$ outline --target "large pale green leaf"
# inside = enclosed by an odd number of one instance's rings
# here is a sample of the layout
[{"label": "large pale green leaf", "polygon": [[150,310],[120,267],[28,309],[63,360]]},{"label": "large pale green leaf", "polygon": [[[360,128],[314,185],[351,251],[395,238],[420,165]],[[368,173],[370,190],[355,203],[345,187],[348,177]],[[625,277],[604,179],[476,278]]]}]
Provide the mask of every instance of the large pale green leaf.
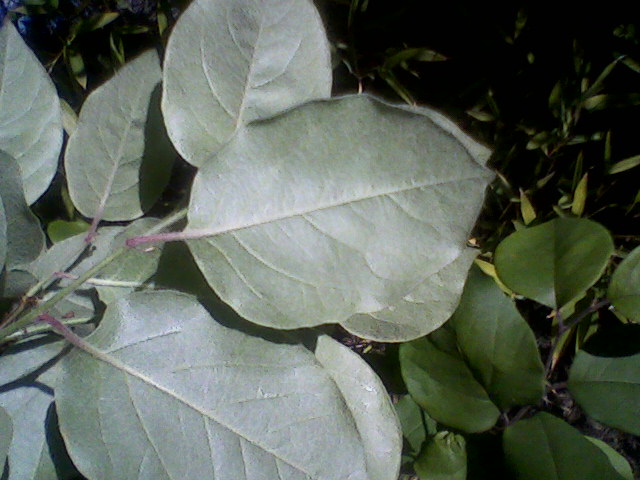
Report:
[{"label": "large pale green leaf", "polygon": [[33,373],[45,364],[60,356],[64,351],[69,349],[68,345],[56,336],[51,335],[39,336],[41,337],[27,339],[14,344],[9,347],[4,349],[0,358],[0,385],[8,384],[28,375]]},{"label": "large pale green leaf", "polygon": [[4,408],[0,408],[0,469],[4,469],[5,464],[9,448],[13,434],[13,428],[11,418]]},{"label": "large pale green leaf", "polygon": [[580,296],[600,278],[614,250],[613,241],[608,231],[601,225],[591,220],[576,218],[557,218],[543,224],[515,232],[500,243],[495,252],[495,264],[498,275],[503,283],[513,291],[553,308],[560,308]]},{"label": "large pale green leaf", "polygon": [[434,419],[440,423],[472,433],[488,430],[495,424],[500,412],[490,399],[486,391],[474,377],[471,371],[457,351],[454,334],[447,330],[446,326],[426,337],[401,345],[400,350],[400,361],[402,376],[409,392],[416,402]]},{"label": "large pale green leaf", "polygon": [[[0,25],[0,150],[4,151],[16,159],[20,169],[25,196],[29,204],[33,203],[48,187],[57,169],[58,158],[62,143],[62,125],[59,101],[55,88],[47,73],[31,50],[24,42],[7,17]],[[0,163],[4,162],[4,158],[0,158]]]},{"label": "large pale green leaf", "polygon": [[613,467],[605,454],[578,431],[560,419],[543,412],[529,419],[516,422],[505,430],[503,440],[505,459],[516,480],[624,480]]},{"label": "large pale green leaf", "polygon": [[7,269],[18,268],[31,262],[39,256],[45,245],[45,238],[38,219],[33,213],[25,200],[20,170],[17,162],[10,156],[0,150],[0,200],[3,204],[6,221],[6,230],[7,246],[5,262]]},{"label": "large pale green leaf", "polygon": [[[3,387],[0,394],[0,404],[10,415],[13,425],[13,436],[9,450],[9,473],[8,480],[36,479],[41,480],[60,480],[77,478],[77,474],[66,453],[63,442],[57,429],[55,414],[53,410],[53,391],[58,381],[59,367],[53,358],[49,349],[35,348],[21,348],[19,352],[12,353],[28,364],[33,366],[48,363],[39,373],[23,378],[9,385],[4,384],[15,375],[8,370],[17,365],[16,358],[12,360],[5,355],[0,356],[0,383]],[[64,342],[58,341],[60,345],[64,348]]]},{"label": "large pale green leaf", "polygon": [[612,276],[608,289],[607,296],[617,311],[626,317],[636,322],[640,322],[640,245],[630,253],[617,268]]},{"label": "large pale green leaf", "polygon": [[640,354],[616,358],[595,356],[581,350],[576,356],[570,373],[568,385],[573,396],[587,414],[604,423],[640,436]]},{"label": "large pale green leaf", "polygon": [[[64,360],[64,374],[55,392],[62,432],[74,462],[87,478],[166,479],[273,479],[396,479],[400,447],[397,420],[380,380],[360,360],[328,338],[318,338],[315,355],[292,336],[279,336],[268,339],[220,325],[191,297],[171,291],[138,292],[109,305],[97,330],[87,338],[82,350],[74,349]],[[338,357],[344,371],[336,370]]]},{"label": "large pale green leaf", "polygon": [[429,333],[441,326],[450,317],[457,307],[469,269],[478,251],[470,248],[465,248],[455,260],[433,274],[428,276],[415,288],[411,292],[396,303],[376,312],[357,314],[341,323],[344,328],[358,336],[379,341],[396,342],[411,340]]},{"label": "large pale green leaf", "polygon": [[163,95],[162,105],[169,134],[178,151],[190,163],[200,166],[225,144],[240,126],[253,120],[269,117],[306,101],[330,96],[332,75],[329,48],[320,17],[311,0],[195,0],[179,19],[168,42],[164,68]]},{"label": "large pale green leaf", "polygon": [[426,444],[419,457],[414,464],[414,467],[421,480],[467,480],[467,464],[466,443],[464,437],[461,435],[445,431],[440,431]]},{"label": "large pale green leaf", "polygon": [[494,402],[503,411],[515,405],[535,404],[543,397],[545,380],[544,369],[536,342],[535,336],[516,308],[512,300],[503,293],[491,277],[485,275],[477,268],[472,268],[459,306],[451,319],[452,325],[455,329],[458,345],[469,366]]},{"label": "large pale green leaf", "polygon": [[[470,257],[462,255],[492,173],[484,166],[489,151],[463,134],[457,127],[432,110],[394,107],[363,94],[310,103],[273,119],[249,124],[219,153],[217,158],[200,169],[194,181],[186,233],[190,248],[207,281],[221,298],[251,322],[279,328],[290,328],[345,321],[357,314],[373,314],[398,304],[423,284],[436,286],[441,277],[457,277],[457,287],[419,293],[416,302],[442,302],[443,308],[434,306],[433,312],[451,312],[463,286],[464,268],[454,267],[448,274],[445,268],[461,257],[469,263]],[[389,340],[413,338],[442,324],[447,318],[423,319],[423,327],[410,318],[405,332],[401,327],[390,329]],[[379,327],[379,341],[388,334]],[[418,312],[430,312],[422,304]]]},{"label": "large pale green leaf", "polygon": [[161,72],[157,52],[147,51],[121,68],[110,80],[90,94],[84,104],[80,113],[78,126],[69,139],[65,155],[65,166],[70,196],[75,206],[83,215],[112,221],[133,219],[142,215],[157,199],[168,181],[174,154],[159,118],[159,99]]}]

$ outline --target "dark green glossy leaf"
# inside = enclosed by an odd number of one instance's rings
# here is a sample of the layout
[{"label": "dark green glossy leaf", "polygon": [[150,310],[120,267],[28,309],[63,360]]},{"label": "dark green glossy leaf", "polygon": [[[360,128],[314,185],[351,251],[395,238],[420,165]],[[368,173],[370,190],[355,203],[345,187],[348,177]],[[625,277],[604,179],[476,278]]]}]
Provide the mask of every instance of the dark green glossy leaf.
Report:
[{"label": "dark green glossy leaf", "polygon": [[58,243],[66,239],[79,234],[85,233],[89,230],[90,224],[81,219],[78,219],[73,221],[57,220],[51,222],[47,227],[47,234],[52,243]]},{"label": "dark green glossy leaf", "polygon": [[606,443],[601,440],[592,437],[586,436],[584,437],[598,447],[607,457],[612,466],[624,480],[634,480],[634,476],[632,468],[628,461],[619,453]]},{"label": "dark green glossy leaf", "polygon": [[466,444],[464,436],[445,431],[441,431],[436,434],[425,446],[416,462],[415,461],[414,467],[421,480],[466,480],[467,476],[467,465]]},{"label": "dark green glossy leaf", "polygon": [[540,358],[535,336],[516,308],[512,300],[503,293],[491,277],[484,274],[477,268],[472,268],[459,306],[450,321],[456,333],[458,345],[469,366],[492,399],[502,411],[516,405],[537,403],[544,393],[544,367]]},{"label": "dark green glossy leaf", "polygon": [[636,322],[640,322],[640,247],[637,247],[623,260],[612,275],[607,294],[607,296],[618,313]]},{"label": "dark green glossy leaf", "polygon": [[603,452],[588,440],[578,431],[560,419],[543,412],[529,419],[516,422],[505,430],[503,440],[506,461],[516,480],[622,480]]},{"label": "dark green glossy leaf", "polygon": [[559,308],[578,298],[600,278],[613,252],[613,241],[610,234],[602,225],[586,219],[566,218],[557,218],[544,224],[518,231],[506,238],[497,248],[495,254],[495,265],[499,277],[506,286],[517,293],[553,308]]},{"label": "dark green glossy leaf", "polygon": [[604,423],[636,435],[640,435],[640,353],[630,356],[613,358],[607,357],[599,357],[580,351],[576,356],[569,377],[569,389],[576,400],[588,415]]},{"label": "dark green glossy leaf", "polygon": [[433,435],[437,432],[436,427],[436,422],[428,416],[412,398],[410,395],[404,395],[395,405],[396,410],[401,424],[403,435],[408,444],[409,450],[405,453],[414,460],[420,451],[424,442],[428,436]]},{"label": "dark green glossy leaf", "polygon": [[440,423],[469,432],[479,432],[487,430],[494,425],[500,413],[497,407],[493,404],[484,388],[474,377],[470,369],[458,353],[454,335],[445,339],[446,326],[426,337],[401,345],[400,350],[400,359],[403,378],[412,397],[434,419]]}]

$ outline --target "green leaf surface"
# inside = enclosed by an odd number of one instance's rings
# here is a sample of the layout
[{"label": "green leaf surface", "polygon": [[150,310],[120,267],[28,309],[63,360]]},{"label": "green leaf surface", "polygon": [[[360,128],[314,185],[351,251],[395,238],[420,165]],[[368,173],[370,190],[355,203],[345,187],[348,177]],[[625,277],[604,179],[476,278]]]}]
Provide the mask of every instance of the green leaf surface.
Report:
[{"label": "green leaf surface", "polygon": [[62,353],[68,346],[65,342],[60,340],[58,336],[48,335],[35,338],[31,338],[14,344],[5,349],[0,357],[0,385],[4,385],[18,380],[36,371],[46,363],[51,361]]},{"label": "green leaf surface", "polygon": [[412,398],[410,395],[404,395],[395,405],[396,410],[402,428],[403,436],[407,441],[409,449],[407,453],[413,460],[418,455],[428,435],[434,435],[437,431],[437,425],[435,421],[428,416]]},{"label": "green leaf surface", "polygon": [[38,219],[33,213],[25,200],[20,170],[17,162],[10,156],[0,150],[0,201],[2,201],[6,220],[6,238],[7,244],[5,262],[7,269],[19,268],[31,262],[39,256],[45,245],[45,238]]},{"label": "green leaf surface", "polygon": [[636,322],[640,322],[640,247],[637,247],[623,260],[612,275],[608,289],[607,296],[618,313]]},{"label": "green leaf surface", "polygon": [[178,152],[192,165],[201,166],[230,139],[239,127],[253,120],[269,117],[309,100],[330,97],[332,78],[329,47],[320,17],[310,0],[195,0],[182,15],[174,28],[168,44],[164,66],[163,97],[162,106],[169,134]]},{"label": "green leaf surface", "polygon": [[640,435],[640,354],[622,357],[600,357],[592,355],[584,351],[580,351],[576,356],[570,372],[568,385],[572,395],[587,414],[599,421],[636,435]]},{"label": "green leaf surface", "polygon": [[515,232],[500,243],[495,251],[495,265],[500,280],[509,288],[517,293],[553,308],[559,308],[580,296],[600,278],[614,250],[613,241],[608,231],[601,225],[591,220],[572,218],[557,218],[543,224]]},{"label": "green leaf surface", "polygon": [[409,392],[415,401],[437,422],[471,433],[480,432],[490,429],[496,422],[500,413],[497,407],[493,404],[484,388],[474,377],[471,371],[457,351],[454,335],[447,331],[446,325],[429,336],[400,345],[400,361],[402,376]]},{"label": "green leaf surface", "polygon": [[[398,304],[422,284],[428,286],[416,297],[417,302],[442,302],[431,309],[435,312],[451,313],[462,288],[466,268],[456,267],[445,275],[444,268],[461,257],[470,264],[470,257],[464,256],[466,241],[481,206],[485,187],[493,175],[484,165],[489,153],[438,113],[424,109],[395,107],[362,94],[311,103],[270,120],[249,124],[218,154],[217,159],[201,168],[195,178],[189,208],[189,220],[185,235],[192,253],[209,284],[223,300],[250,321],[267,326],[290,329],[327,323],[343,322],[357,314],[373,314]],[[414,338],[437,327],[447,319],[416,317],[403,330],[402,325],[377,335],[377,340]],[[439,282],[438,275],[455,277],[457,281],[435,293],[427,287]],[[416,318],[426,326],[416,328]],[[430,312],[421,305],[418,312]]]},{"label": "green leaf surface", "polygon": [[426,444],[419,457],[414,464],[414,467],[421,480],[466,480],[467,476],[467,465],[466,444],[464,436],[445,431],[440,431]]},{"label": "green leaf surface", "polygon": [[612,466],[605,454],[588,440],[578,431],[560,419],[546,413],[542,412],[529,419],[519,421],[507,428],[504,433],[503,442],[506,461],[516,480],[623,480]]},{"label": "green leaf surface", "polygon": [[90,224],[81,219],[77,219],[73,221],[55,220],[48,224],[47,229],[47,234],[52,243],[58,243],[66,239],[79,234],[88,232]]},{"label": "green leaf surface", "polygon": [[[3,388],[0,394],[0,406],[8,412],[12,420],[14,434],[9,450],[9,475],[7,480],[35,479],[42,480],[63,480],[77,478],[77,474],[65,451],[63,442],[58,432],[53,411],[53,390],[56,386],[60,370],[58,364],[52,363],[36,376],[27,377]],[[51,360],[51,352],[40,347],[22,351],[20,358],[30,365],[43,364]],[[5,372],[13,361],[8,362],[4,354],[0,359],[0,375]],[[0,384],[4,384],[5,377],[0,380]]]},{"label": "green leaf surface", "polygon": [[465,248],[455,260],[438,271],[428,276],[415,288],[411,292],[394,304],[376,312],[364,314],[355,314],[341,324],[345,329],[358,336],[379,341],[396,342],[411,340],[429,333],[440,327],[450,317],[457,307],[469,269],[477,254],[477,249]]},{"label": "green leaf surface", "polygon": [[450,321],[456,332],[458,346],[468,364],[497,406],[504,411],[513,406],[537,403],[544,394],[545,374],[534,334],[516,308],[514,302],[501,291],[492,278],[484,274],[477,268],[472,268],[460,304]]},{"label": "green leaf surface", "polygon": [[4,469],[5,464],[13,434],[13,428],[11,418],[4,408],[0,408],[0,468]]},{"label": "green leaf surface", "polygon": [[140,216],[155,202],[167,183],[172,165],[174,154],[159,119],[159,84],[161,80],[161,71],[158,56],[155,51],[147,51],[121,68],[111,79],[91,93],[84,103],[79,116],[78,127],[69,138],[65,155],[65,164],[69,193],[77,209],[84,215],[91,218],[96,217],[111,221],[131,220]]},{"label": "green leaf surface", "polygon": [[[397,420],[379,379],[351,352],[336,345],[328,338],[318,338],[316,355],[296,341],[295,337],[272,332],[270,340],[218,324],[192,297],[171,291],[138,292],[107,306],[103,320],[82,349],[74,349],[64,360],[64,373],[55,393],[61,430],[75,464],[88,479],[107,478],[147,479],[258,478],[350,480],[374,478],[396,480],[400,447]],[[337,371],[334,356],[347,368]]]},{"label": "green leaf surface", "polygon": [[[26,200],[31,205],[48,187],[57,169],[58,158],[62,144],[62,125],[59,102],[55,87],[42,65],[21,37],[7,17],[0,25],[0,149],[15,158],[19,166]],[[0,158],[0,163],[4,162],[4,158]]]},{"label": "green leaf surface", "polygon": [[617,473],[626,480],[634,480],[634,476],[632,468],[627,460],[619,453],[606,443],[601,440],[592,437],[586,436],[584,437],[598,447],[607,457],[610,463]]}]

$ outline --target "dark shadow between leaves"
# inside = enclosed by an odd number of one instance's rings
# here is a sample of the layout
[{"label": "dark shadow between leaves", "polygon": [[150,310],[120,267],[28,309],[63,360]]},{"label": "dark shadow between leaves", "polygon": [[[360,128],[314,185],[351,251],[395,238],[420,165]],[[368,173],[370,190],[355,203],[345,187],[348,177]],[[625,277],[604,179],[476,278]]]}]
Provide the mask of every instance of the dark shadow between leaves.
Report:
[{"label": "dark shadow between leaves", "polygon": [[168,183],[171,175],[172,165],[177,155],[168,137],[165,127],[160,106],[161,90],[160,82],[154,90],[150,99],[146,123],[144,130],[145,144],[140,173],[140,184],[139,195],[142,211],[148,211],[158,199]]}]

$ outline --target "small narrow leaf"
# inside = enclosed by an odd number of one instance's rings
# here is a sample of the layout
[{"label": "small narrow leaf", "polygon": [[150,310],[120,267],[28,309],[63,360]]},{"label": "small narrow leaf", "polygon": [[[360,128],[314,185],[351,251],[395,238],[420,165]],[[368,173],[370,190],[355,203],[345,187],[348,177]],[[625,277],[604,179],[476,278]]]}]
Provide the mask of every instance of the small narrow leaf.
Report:
[{"label": "small narrow leaf", "polygon": [[588,174],[586,172],[576,187],[573,197],[573,202],[571,207],[571,211],[574,215],[578,216],[582,216],[585,206],[588,192],[587,188],[588,184]]},{"label": "small narrow leaf", "polygon": [[225,144],[240,126],[253,120],[269,117],[309,100],[330,97],[332,78],[329,47],[320,17],[310,0],[195,0],[181,16],[173,30],[168,44],[164,67],[163,95],[162,106],[170,136],[179,153],[190,163],[199,167]]},{"label": "small narrow leaf", "polygon": [[0,149],[15,158],[19,165],[26,201],[31,204],[40,197],[48,187],[57,169],[58,158],[62,144],[62,126],[59,101],[54,85],[39,61],[23,40],[7,17],[0,24]]},{"label": "small narrow leaf", "polygon": [[[357,315],[372,315],[399,305],[408,297],[409,309],[418,309],[405,328],[402,315],[387,323],[387,332],[365,323],[366,334],[395,341],[419,336],[440,326],[454,309],[473,255],[467,253],[466,242],[481,205],[485,188],[493,175],[484,165],[489,152],[436,112],[415,108],[400,108],[361,94],[311,103],[269,120],[248,124],[218,155],[215,161],[202,167],[195,178],[189,208],[189,223],[181,238],[194,238],[187,242],[201,271],[218,295],[248,320],[262,325],[289,329],[331,322],[344,322]],[[429,321],[417,313],[431,309],[440,313]],[[438,279],[439,275],[452,277],[450,286]]]},{"label": "small narrow leaf", "polygon": [[415,463],[414,467],[421,480],[467,480],[467,466],[466,443],[464,437],[461,435],[445,431],[440,431],[428,442]]},{"label": "small narrow leaf", "polygon": [[468,364],[493,401],[503,411],[516,405],[535,404],[541,399],[544,393],[544,367],[540,358],[535,336],[525,321],[520,315],[511,299],[502,292],[491,278],[480,272],[477,268],[472,268],[460,304],[450,321],[456,332],[457,343]]},{"label": "small narrow leaf", "polygon": [[640,155],[636,155],[631,157],[627,158],[616,163],[610,168],[609,173],[614,174],[623,172],[640,165]]},{"label": "small narrow leaf", "polygon": [[492,403],[487,393],[477,381],[464,361],[457,352],[455,337],[445,343],[445,348],[433,342],[441,336],[443,328],[426,337],[400,345],[400,360],[402,375],[409,392],[416,402],[434,419],[440,423],[471,433],[480,432],[490,429],[495,423],[500,413],[496,406]]},{"label": "small narrow leaf", "polygon": [[525,224],[526,225],[530,224],[536,217],[536,213],[534,208],[528,197],[522,189],[520,189],[520,208],[522,217]]},{"label": "small narrow leaf", "polygon": [[8,155],[0,151],[0,200],[3,205],[6,227],[6,254],[5,261],[7,269],[13,269],[25,266],[38,257],[44,248],[45,244],[44,234],[41,228],[40,223],[29,207],[25,199],[20,170],[16,161]]},{"label": "small narrow leaf", "polygon": [[636,247],[620,264],[612,275],[608,289],[607,296],[618,313],[636,322],[640,322],[640,247]]},{"label": "small narrow leaf", "polygon": [[[79,346],[64,358],[64,372],[55,393],[62,433],[75,464],[87,478],[185,479],[222,478],[270,478],[291,479],[314,478],[361,480],[396,480],[399,451],[397,420],[380,381],[361,360],[326,336],[318,339],[315,355],[293,337],[265,331],[271,340],[261,337],[256,329],[250,334],[220,325],[193,297],[168,291],[138,292],[107,306],[102,322],[91,336],[73,341]],[[337,372],[332,356],[339,356],[346,370]],[[226,324],[238,321],[226,318]]]},{"label": "small narrow leaf", "polygon": [[542,412],[529,419],[519,421],[507,428],[504,433],[503,442],[506,463],[517,480],[623,480],[613,467],[605,454],[588,440],[578,431],[560,419],[546,413]]},{"label": "small narrow leaf", "polygon": [[541,225],[515,232],[500,243],[495,251],[495,267],[502,282],[513,291],[553,308],[559,308],[580,296],[600,278],[614,250],[613,241],[610,234],[602,225],[586,219],[564,218],[557,218]]},{"label": "small narrow leaf", "polygon": [[158,120],[159,84],[162,75],[156,51],[147,51],[120,69],[115,76],[89,95],[80,112],[78,127],[69,139],[65,156],[65,166],[70,195],[76,208],[87,217],[112,221],[131,220],[140,216],[155,202],[167,182],[173,159],[173,153]]},{"label": "small narrow leaf", "polygon": [[640,354],[614,358],[593,356],[581,350],[576,356],[570,372],[568,386],[577,403],[584,409],[587,414],[599,421],[636,435],[640,435],[640,367]]}]

